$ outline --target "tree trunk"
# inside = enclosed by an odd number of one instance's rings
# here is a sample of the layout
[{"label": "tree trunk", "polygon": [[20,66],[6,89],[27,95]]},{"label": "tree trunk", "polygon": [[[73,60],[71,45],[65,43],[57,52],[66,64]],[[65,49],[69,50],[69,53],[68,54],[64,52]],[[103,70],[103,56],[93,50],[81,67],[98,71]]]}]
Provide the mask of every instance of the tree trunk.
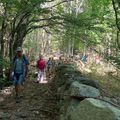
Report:
[{"label": "tree trunk", "polygon": [[117,37],[116,40],[117,46],[120,50],[120,36],[119,38],[120,34],[120,31],[117,31]]},{"label": "tree trunk", "polygon": [[13,44],[11,40],[10,39],[9,48],[9,57],[11,61],[13,57]]}]

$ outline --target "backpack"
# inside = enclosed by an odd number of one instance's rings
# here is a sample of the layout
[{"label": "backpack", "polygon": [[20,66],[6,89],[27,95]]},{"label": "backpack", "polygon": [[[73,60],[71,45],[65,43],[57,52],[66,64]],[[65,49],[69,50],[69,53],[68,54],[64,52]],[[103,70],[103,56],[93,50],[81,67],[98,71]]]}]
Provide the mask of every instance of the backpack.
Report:
[{"label": "backpack", "polygon": [[[29,65],[29,62],[25,55],[23,54],[22,58],[23,62],[24,63],[26,64],[24,65]],[[14,64],[17,58],[17,54],[13,59],[13,64]]]},{"label": "backpack", "polygon": [[45,61],[42,59],[40,60],[38,60],[37,65],[37,67],[41,70],[45,69],[46,65]]}]

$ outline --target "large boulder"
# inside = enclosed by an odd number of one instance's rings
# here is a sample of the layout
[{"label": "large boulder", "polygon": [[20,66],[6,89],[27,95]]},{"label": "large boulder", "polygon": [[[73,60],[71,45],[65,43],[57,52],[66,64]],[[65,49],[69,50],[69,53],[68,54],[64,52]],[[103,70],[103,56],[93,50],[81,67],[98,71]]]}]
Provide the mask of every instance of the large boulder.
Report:
[{"label": "large boulder", "polygon": [[[65,81],[64,82],[64,86],[66,86],[64,90],[68,90],[71,84],[76,81],[80,83],[80,84],[84,84],[95,88],[98,89],[100,89],[100,87],[97,81],[91,80],[88,79],[84,77],[76,76],[69,75],[69,77],[67,78],[63,78],[62,80],[67,80]],[[65,77],[65,75],[63,76]],[[73,73],[73,75],[74,75],[74,74]],[[77,78],[77,79],[76,80],[76,78]]]},{"label": "large boulder", "polygon": [[62,111],[60,116],[60,120],[67,120],[67,117],[73,113],[73,112],[79,104],[81,102],[79,100],[75,99],[68,99],[70,100],[65,102],[64,100],[64,105],[61,110]]},{"label": "large boulder", "polygon": [[82,84],[83,84],[94,87],[95,88],[99,89],[100,87],[98,83],[96,81],[87,79],[86,80],[82,80],[78,82]]},{"label": "large boulder", "polygon": [[81,84],[78,82],[76,81],[72,83],[69,90],[70,92],[70,96],[73,97],[80,98],[84,98],[91,97],[96,98],[100,96],[100,94],[99,90],[93,87],[87,85]]},{"label": "large boulder", "polygon": [[120,110],[117,108],[113,106],[108,103],[101,100],[90,98],[86,98],[86,99],[80,102],[71,114],[71,111],[69,115],[67,112],[67,119],[65,120],[120,120]]},{"label": "large boulder", "polygon": [[80,101],[77,99],[72,99],[69,101],[69,105],[67,106],[67,110],[65,111],[66,115],[67,116],[73,113],[77,106],[79,105]]},{"label": "large boulder", "polygon": [[99,89],[100,87],[97,81],[92,80],[87,78],[83,76],[82,77],[80,76],[75,76],[73,80],[76,81],[77,81],[82,84],[88,85],[96,88]]}]

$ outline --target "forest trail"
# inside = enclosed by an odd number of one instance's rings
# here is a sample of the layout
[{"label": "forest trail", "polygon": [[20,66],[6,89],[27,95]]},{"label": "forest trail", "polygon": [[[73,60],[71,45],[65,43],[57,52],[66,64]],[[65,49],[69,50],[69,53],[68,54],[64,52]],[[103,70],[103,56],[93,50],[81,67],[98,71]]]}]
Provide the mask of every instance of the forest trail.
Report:
[{"label": "forest trail", "polygon": [[9,97],[5,97],[7,98],[1,102],[0,103],[0,119],[3,120],[56,120],[55,116],[58,113],[54,114],[56,110],[56,101],[52,95],[47,91],[49,91],[50,83],[48,84],[41,84],[33,83],[35,82],[28,80],[25,85],[25,89],[23,95],[24,95],[23,98],[21,98],[19,103],[16,103],[15,96],[13,92]]}]

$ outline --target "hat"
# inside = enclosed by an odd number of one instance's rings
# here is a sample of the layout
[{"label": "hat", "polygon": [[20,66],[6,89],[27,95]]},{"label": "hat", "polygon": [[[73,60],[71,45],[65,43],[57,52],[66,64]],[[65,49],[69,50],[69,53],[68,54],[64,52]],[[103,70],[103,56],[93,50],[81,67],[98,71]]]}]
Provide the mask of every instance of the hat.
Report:
[{"label": "hat", "polygon": [[23,51],[21,47],[18,47],[17,50],[18,53],[19,51],[22,52]]}]

